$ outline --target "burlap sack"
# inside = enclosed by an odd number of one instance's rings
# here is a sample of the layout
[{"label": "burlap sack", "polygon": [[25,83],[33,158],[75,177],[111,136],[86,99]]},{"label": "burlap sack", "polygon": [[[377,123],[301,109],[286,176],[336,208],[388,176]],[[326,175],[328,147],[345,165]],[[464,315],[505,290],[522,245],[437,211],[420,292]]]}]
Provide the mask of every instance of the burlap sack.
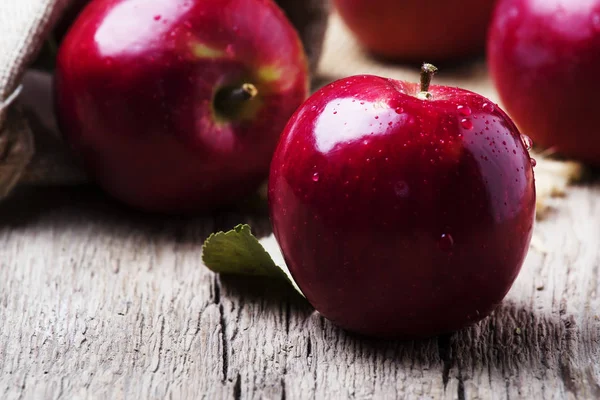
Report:
[{"label": "burlap sack", "polygon": [[[40,49],[50,28],[70,0],[2,0],[0,7],[0,102],[4,102],[17,88],[23,75],[25,68]],[[0,109],[0,124],[4,121],[7,106]]]},{"label": "burlap sack", "polygon": [[0,7],[0,198],[6,195],[12,188],[16,184],[33,154],[33,141],[31,131],[25,119],[17,108],[11,106],[20,90],[20,84],[26,68],[40,50],[50,28],[67,5],[70,0],[2,0]]}]

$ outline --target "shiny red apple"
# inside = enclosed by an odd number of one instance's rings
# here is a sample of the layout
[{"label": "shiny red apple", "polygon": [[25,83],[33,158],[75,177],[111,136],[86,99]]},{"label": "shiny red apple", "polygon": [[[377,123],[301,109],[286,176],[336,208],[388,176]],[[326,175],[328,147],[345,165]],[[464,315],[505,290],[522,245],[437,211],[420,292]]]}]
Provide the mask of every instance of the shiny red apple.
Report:
[{"label": "shiny red apple", "polygon": [[63,41],[58,55],[56,75],[56,104],[59,123],[65,138],[100,185],[120,200],[142,209],[164,212],[183,212],[204,210],[232,202],[254,190],[268,175],[269,164],[281,132],[290,116],[308,95],[307,60],[297,33],[278,6],[270,0],[93,0],[82,12]]},{"label": "shiny red apple", "polygon": [[272,162],[268,195],[274,233],[294,279],[313,306],[327,318],[346,329],[368,335],[409,338],[427,336],[458,329],[484,318],[501,302],[517,276],[528,250],[535,215],[535,193],[532,161],[519,132],[508,116],[496,105],[478,94],[457,88],[429,85],[426,73],[421,88],[416,84],[369,75],[355,76],[336,81],[315,93],[294,114],[284,131]]},{"label": "shiny red apple", "polygon": [[421,62],[425,60],[458,60],[465,56],[471,56],[484,50],[487,30],[495,0],[334,0],[334,4],[343,20],[359,41],[365,48],[378,55],[388,58]]},{"label": "shiny red apple", "polygon": [[597,94],[600,90],[600,81],[595,75],[600,69],[600,0],[500,0],[495,12],[489,35],[488,50],[490,71],[504,107],[522,131],[531,137],[536,145],[600,166],[600,115],[597,110]]}]

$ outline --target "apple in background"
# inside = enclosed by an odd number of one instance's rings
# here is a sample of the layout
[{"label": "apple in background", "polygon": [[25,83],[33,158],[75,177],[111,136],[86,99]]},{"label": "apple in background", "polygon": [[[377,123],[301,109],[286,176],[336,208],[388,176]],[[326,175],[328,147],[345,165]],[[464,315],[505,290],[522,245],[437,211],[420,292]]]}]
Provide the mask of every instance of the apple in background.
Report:
[{"label": "apple in background", "polygon": [[489,100],[475,93],[456,88],[429,85],[431,69],[425,64],[421,85],[366,75],[341,79],[317,91],[293,115],[283,133],[272,162],[268,192],[270,213],[275,235],[293,277],[311,304],[328,319],[348,330],[375,336],[413,338],[456,330],[484,318],[501,302],[517,276],[528,250],[535,216],[534,176],[530,156],[518,130],[505,113]]},{"label": "apple in background", "polygon": [[596,75],[600,70],[600,0],[500,0],[494,14],[488,41],[488,52],[490,72],[499,93],[502,104],[522,131],[531,137],[535,144],[543,148],[551,148],[562,155],[575,158],[591,164],[600,165],[600,118],[597,95],[600,90],[600,80]]},{"label": "apple in background", "polygon": [[163,212],[201,211],[233,202],[255,190],[268,175],[269,164],[281,132],[290,116],[308,95],[307,60],[297,33],[279,8],[270,0],[95,0],[86,7],[68,33],[59,50],[56,74],[56,109],[60,127],[67,141],[99,184],[115,197],[131,205],[147,210]]},{"label": "apple in background", "polygon": [[333,0],[342,19],[363,46],[374,54],[395,60],[423,62],[425,60],[458,60],[463,57],[477,54],[484,51],[487,30],[495,0]]}]

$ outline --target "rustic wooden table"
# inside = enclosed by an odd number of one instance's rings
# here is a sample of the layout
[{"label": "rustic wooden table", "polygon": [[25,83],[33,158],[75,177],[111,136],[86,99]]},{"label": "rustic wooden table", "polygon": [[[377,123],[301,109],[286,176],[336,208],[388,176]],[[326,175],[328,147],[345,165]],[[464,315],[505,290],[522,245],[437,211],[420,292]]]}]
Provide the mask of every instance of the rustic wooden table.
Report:
[{"label": "rustic wooden table", "polygon": [[[220,212],[210,216],[191,218],[170,218],[145,215],[122,207],[92,188],[21,190],[0,207],[0,399],[143,398],[218,398],[311,399],[381,398],[466,399],[600,398],[600,321],[598,317],[600,218],[600,184],[590,182],[573,187],[535,230],[537,245],[531,249],[520,276],[501,307],[489,318],[465,331],[428,340],[405,342],[366,339],[347,334],[326,321],[286,285],[247,278],[218,277],[204,268],[201,261],[201,242],[211,233],[246,221],[261,235],[269,233],[269,223],[264,210]],[[321,83],[349,74],[365,72],[416,79],[417,72],[374,62],[362,55],[334,16],[321,66]],[[495,98],[482,61],[441,72],[437,82],[461,85]]]}]

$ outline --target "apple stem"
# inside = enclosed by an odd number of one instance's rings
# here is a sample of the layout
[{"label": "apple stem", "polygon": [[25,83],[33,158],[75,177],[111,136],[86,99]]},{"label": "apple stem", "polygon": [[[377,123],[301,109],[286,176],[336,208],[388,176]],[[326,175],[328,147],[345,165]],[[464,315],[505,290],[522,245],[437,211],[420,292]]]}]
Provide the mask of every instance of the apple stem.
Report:
[{"label": "apple stem", "polygon": [[220,115],[231,117],[235,117],[240,112],[242,105],[254,98],[258,95],[258,89],[252,83],[245,83],[238,87],[229,87],[219,90],[215,96],[214,103],[215,108]]},{"label": "apple stem", "polygon": [[434,65],[428,63],[424,63],[421,68],[420,81],[420,93],[427,93],[429,89],[431,81],[434,75],[438,70]]}]

